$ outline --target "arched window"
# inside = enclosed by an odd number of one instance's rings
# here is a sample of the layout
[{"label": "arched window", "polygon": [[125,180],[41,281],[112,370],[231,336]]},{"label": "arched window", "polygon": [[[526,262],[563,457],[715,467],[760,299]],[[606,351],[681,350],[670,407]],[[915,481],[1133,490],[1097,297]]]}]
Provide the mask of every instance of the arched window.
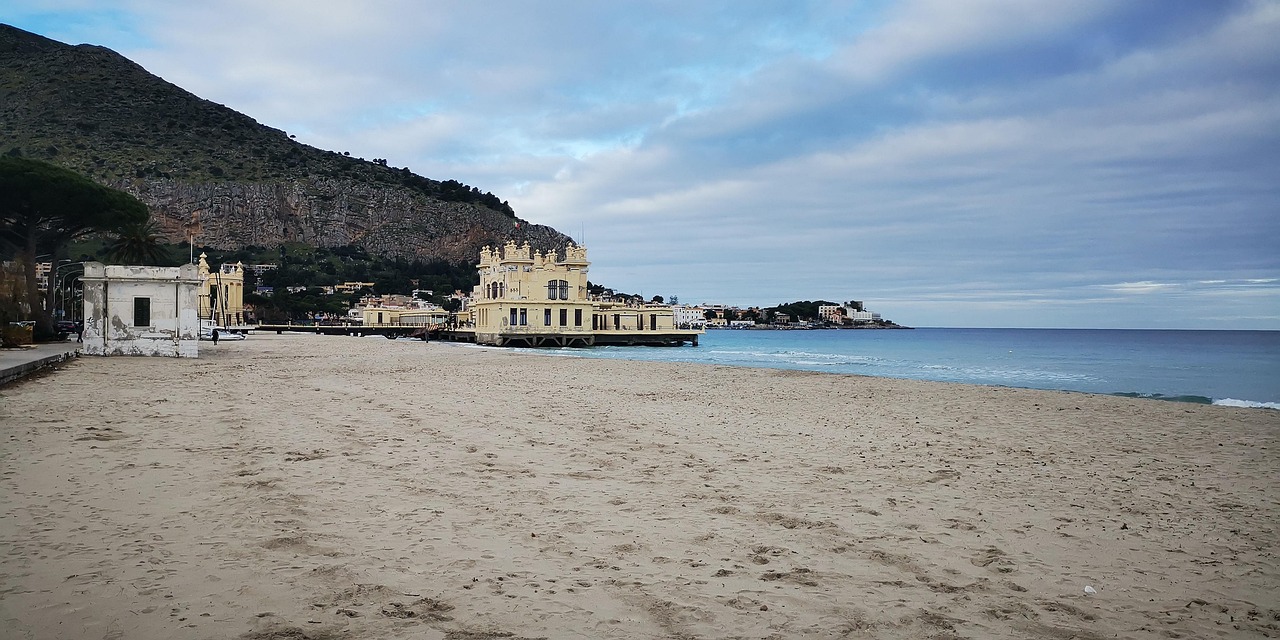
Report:
[{"label": "arched window", "polygon": [[558,280],[558,289],[559,299],[564,300],[569,300],[568,291],[568,285],[567,281],[563,280]]}]

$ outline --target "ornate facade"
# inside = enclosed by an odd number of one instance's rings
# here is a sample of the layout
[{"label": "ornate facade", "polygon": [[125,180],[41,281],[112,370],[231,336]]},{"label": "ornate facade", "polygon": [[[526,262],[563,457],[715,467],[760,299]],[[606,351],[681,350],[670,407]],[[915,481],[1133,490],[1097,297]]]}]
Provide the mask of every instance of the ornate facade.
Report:
[{"label": "ornate facade", "polygon": [[211,271],[206,259],[206,253],[199,255],[198,272],[202,281],[199,292],[199,317],[204,320],[212,320],[215,325],[225,327],[245,325],[245,318],[243,304],[244,280],[244,267],[242,263],[224,264],[216,271]]},{"label": "ornate facade", "polygon": [[692,339],[696,344],[696,337],[677,335],[671,306],[657,304],[633,306],[591,300],[587,288],[588,259],[585,247],[570,245],[562,258],[555,252],[531,252],[528,243],[518,246],[509,240],[501,250],[483,247],[477,267],[481,281],[473,291],[471,307],[467,315],[477,343],[504,346],[589,346],[597,344],[678,344],[680,339]]}]

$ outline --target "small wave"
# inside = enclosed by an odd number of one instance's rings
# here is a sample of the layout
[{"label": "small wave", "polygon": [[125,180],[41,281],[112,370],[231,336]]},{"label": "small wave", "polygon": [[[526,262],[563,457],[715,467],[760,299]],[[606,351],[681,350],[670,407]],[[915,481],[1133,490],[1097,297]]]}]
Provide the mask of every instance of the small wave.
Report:
[{"label": "small wave", "polygon": [[1007,369],[997,369],[970,367],[963,367],[956,370],[965,376],[975,380],[996,380],[1017,383],[1025,381],[1036,382],[1070,383],[1075,382],[1096,382],[1098,378],[1085,374],[1069,373],[1045,370]]},{"label": "small wave", "polygon": [[1213,399],[1205,396],[1191,395],[1175,395],[1171,396],[1157,393],[1122,392],[1110,394],[1117,396],[1131,398],[1151,399],[1200,404],[1215,404]]},{"label": "small wave", "polygon": [[1213,399],[1212,404],[1220,406],[1226,406],[1250,408],[1262,408],[1280,410],[1280,402],[1263,402],[1244,400],[1240,400],[1231,398]]}]

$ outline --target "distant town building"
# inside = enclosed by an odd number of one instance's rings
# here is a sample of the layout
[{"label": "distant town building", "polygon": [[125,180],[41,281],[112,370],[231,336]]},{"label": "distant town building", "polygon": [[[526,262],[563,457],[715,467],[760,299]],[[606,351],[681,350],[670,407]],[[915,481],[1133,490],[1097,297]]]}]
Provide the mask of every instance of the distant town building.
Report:
[{"label": "distant town building", "polygon": [[447,324],[450,319],[450,313],[442,308],[434,305],[424,307],[390,307],[374,306],[361,308],[361,321],[365,326],[384,325],[427,326],[441,326]]},{"label": "distant town building", "polygon": [[37,282],[37,291],[44,292],[48,290],[49,282],[49,275],[53,268],[52,262],[36,262],[35,267]]},{"label": "distant town building", "polygon": [[258,264],[246,265],[245,268],[256,276],[260,277],[261,276],[268,271],[272,271],[278,269],[278,264]]},{"label": "distant town building", "polygon": [[379,296],[370,295],[362,297],[359,305],[353,309],[352,317],[356,322],[360,322],[367,326],[381,325],[434,326],[449,323],[450,313],[437,305],[419,298],[415,295],[408,296],[401,294],[388,294]]},{"label": "distant town building", "polygon": [[188,264],[178,267],[128,266],[109,266],[96,262],[87,262],[82,280],[84,288],[82,352],[89,355],[128,355],[198,357],[199,325],[199,290],[202,280],[197,266]]},{"label": "distant town building", "polygon": [[880,313],[875,313],[865,310],[863,302],[854,300],[846,302],[840,305],[820,305],[818,311],[820,319],[824,321],[836,324],[865,324],[881,321]]},{"label": "distant town building", "polygon": [[341,293],[354,293],[365,288],[373,288],[376,284],[372,282],[345,282],[334,286],[334,290]]},{"label": "distant town building", "polygon": [[245,324],[245,313],[243,301],[244,287],[244,268],[243,263],[223,264],[216,270],[211,270],[205,253],[201,253],[197,265],[201,283],[199,298],[199,314],[201,319],[210,321],[217,326],[237,326]]},{"label": "distant town building", "polygon": [[677,305],[672,307],[675,325],[679,328],[686,329],[700,329],[705,327],[707,322],[704,308],[699,306],[689,306]]}]

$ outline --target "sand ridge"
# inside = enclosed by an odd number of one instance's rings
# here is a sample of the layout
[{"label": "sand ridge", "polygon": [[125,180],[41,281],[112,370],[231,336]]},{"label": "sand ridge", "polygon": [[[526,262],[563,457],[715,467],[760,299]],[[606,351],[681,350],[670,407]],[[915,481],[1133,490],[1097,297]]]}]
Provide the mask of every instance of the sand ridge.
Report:
[{"label": "sand ridge", "polygon": [[1,389],[0,638],[944,638],[1275,637],[1280,635],[1278,544],[1280,412],[1073,394],[768,370],[556,357],[444,344],[303,335],[259,335],[203,350],[200,360],[83,358],[52,375]]}]

